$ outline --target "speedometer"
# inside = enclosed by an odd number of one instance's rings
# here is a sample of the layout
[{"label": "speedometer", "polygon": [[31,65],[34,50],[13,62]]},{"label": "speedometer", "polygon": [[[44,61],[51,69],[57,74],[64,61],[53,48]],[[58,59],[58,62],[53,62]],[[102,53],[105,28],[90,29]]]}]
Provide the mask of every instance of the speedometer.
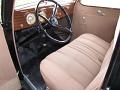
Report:
[{"label": "speedometer", "polygon": [[35,23],[36,22],[36,18],[34,14],[32,13],[31,13],[27,15],[26,20],[29,25],[31,25]]}]

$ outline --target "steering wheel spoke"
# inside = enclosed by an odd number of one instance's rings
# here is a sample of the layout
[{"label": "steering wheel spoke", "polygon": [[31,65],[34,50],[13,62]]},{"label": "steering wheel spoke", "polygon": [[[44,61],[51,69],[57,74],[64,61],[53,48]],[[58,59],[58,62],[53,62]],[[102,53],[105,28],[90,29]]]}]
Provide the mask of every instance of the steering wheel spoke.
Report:
[{"label": "steering wheel spoke", "polygon": [[42,18],[43,19],[48,23],[50,23],[48,19],[45,17],[39,14],[38,15],[39,17],[37,18]]},{"label": "steering wheel spoke", "polygon": [[68,28],[61,25],[57,25],[54,27],[59,28],[54,30],[58,30],[61,29],[61,31],[68,33],[72,33],[71,29]]},{"label": "steering wheel spoke", "polygon": [[57,7],[58,9],[58,5],[56,4],[55,3],[52,10],[52,14],[51,18],[56,17],[57,11],[58,13]]}]

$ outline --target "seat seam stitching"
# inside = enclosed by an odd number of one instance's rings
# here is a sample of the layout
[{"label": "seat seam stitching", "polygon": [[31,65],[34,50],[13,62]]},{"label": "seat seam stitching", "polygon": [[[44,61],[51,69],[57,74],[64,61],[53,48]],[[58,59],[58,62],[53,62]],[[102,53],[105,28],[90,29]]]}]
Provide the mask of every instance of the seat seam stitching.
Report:
[{"label": "seat seam stitching", "polygon": [[[101,59],[99,58],[104,58],[103,54],[102,57],[100,53],[100,55],[98,55],[99,51],[98,54],[94,49],[92,50],[87,44],[87,46],[83,43],[79,42],[79,44],[80,44],[91,51],[92,52],[98,57],[100,62],[101,62]],[[80,47],[76,46],[76,47],[80,49]],[[85,49],[84,51],[86,52]]]},{"label": "seat seam stitching", "polygon": [[[79,63],[78,64],[83,66],[87,71],[91,73],[91,76],[92,74],[94,78],[94,74],[84,65],[75,60],[75,62]],[[64,56],[64,54],[67,55],[67,54],[61,51],[58,51],[58,52],[63,54]],[[73,59],[75,59],[77,58],[73,57],[69,56]]]},{"label": "seat seam stitching", "polygon": [[[99,55],[93,50],[92,50],[83,44],[84,43],[79,42],[81,45],[87,49],[88,49],[93,53],[99,58]],[[85,51],[86,52],[85,50],[77,46],[76,47]],[[101,56],[100,55],[100,57],[101,57]]]},{"label": "seat seam stitching", "polygon": [[[100,52],[90,46],[89,46],[84,43],[83,42],[79,41],[79,43],[83,44],[83,46],[85,46],[87,48],[90,49],[90,50],[93,49],[92,51],[95,53],[94,51],[98,52],[101,55],[104,57],[104,55]],[[93,50],[95,50],[93,51]],[[98,54],[97,55],[98,55]]]},{"label": "seat seam stitching", "polygon": [[[97,38],[101,40],[101,42],[102,40],[104,44],[105,43],[107,45],[109,45],[109,43],[101,39],[99,38],[101,37],[98,37],[92,34],[88,33],[87,35],[93,37],[97,39]],[[81,36],[81,38],[84,38],[86,36]],[[87,38],[86,37],[86,39],[87,39]]]},{"label": "seat seam stitching", "polygon": [[[73,77],[71,74],[69,74],[69,72],[67,72],[64,70],[64,67],[61,67],[65,74],[66,73],[68,76],[72,77],[73,80],[74,80],[83,86],[84,86],[85,89],[85,85],[82,84],[82,82],[78,81],[76,78]],[[61,65],[53,61],[51,63],[53,62],[54,64],[56,64],[56,66],[58,65],[59,66]],[[59,52],[58,52],[59,53]],[[50,59],[49,60],[50,60]],[[49,61],[50,62],[50,61]],[[59,67],[58,67],[59,68]]]},{"label": "seat seam stitching", "polygon": [[[79,52],[80,52],[89,58],[91,59],[89,60],[91,60],[95,63],[100,66],[97,62],[92,59],[95,57],[92,58],[84,52],[86,52],[87,51],[83,52],[82,51],[75,49],[77,48],[75,48],[71,46],[69,46],[69,47],[74,49],[78,51]],[[81,50],[82,50],[82,49],[81,48]],[[97,59],[98,59],[98,58],[97,57]]]},{"label": "seat seam stitching", "polygon": [[[96,44],[105,49],[107,48],[104,47],[100,44],[96,42],[95,42],[92,40],[88,38],[82,37],[82,39],[84,39],[88,41],[90,41]],[[105,45],[105,42],[104,43]]]}]

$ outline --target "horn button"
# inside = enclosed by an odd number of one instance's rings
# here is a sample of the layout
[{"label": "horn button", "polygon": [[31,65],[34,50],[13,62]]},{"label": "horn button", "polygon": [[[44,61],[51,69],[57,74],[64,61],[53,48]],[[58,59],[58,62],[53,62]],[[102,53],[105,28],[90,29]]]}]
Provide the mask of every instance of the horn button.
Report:
[{"label": "horn button", "polygon": [[58,21],[56,17],[52,17],[50,20],[51,24],[54,26],[58,25]]}]

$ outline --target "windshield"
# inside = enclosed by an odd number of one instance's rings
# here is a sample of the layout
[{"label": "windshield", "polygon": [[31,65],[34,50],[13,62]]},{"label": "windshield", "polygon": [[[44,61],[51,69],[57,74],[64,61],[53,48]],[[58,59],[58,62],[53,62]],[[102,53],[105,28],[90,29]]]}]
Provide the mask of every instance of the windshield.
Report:
[{"label": "windshield", "polygon": [[[40,0],[15,0],[15,10],[22,9],[31,8],[35,8],[38,3]],[[68,3],[74,0],[54,0],[57,1],[59,3],[63,5]],[[50,3],[49,2],[49,4],[50,4]],[[48,4],[47,3],[47,5],[48,5]]]}]

